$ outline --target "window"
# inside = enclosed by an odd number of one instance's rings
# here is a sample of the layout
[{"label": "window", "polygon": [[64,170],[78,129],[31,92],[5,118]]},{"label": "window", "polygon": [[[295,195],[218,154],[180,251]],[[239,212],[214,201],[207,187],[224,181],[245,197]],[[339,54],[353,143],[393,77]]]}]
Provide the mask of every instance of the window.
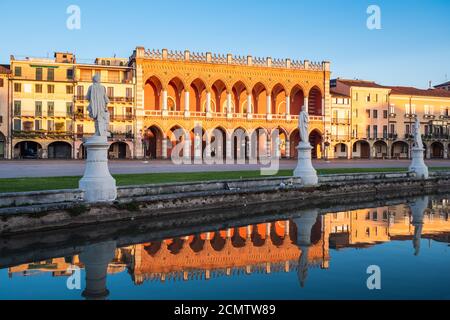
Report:
[{"label": "window", "polygon": [[126,96],[128,99],[132,99],[132,88],[126,88]]},{"label": "window", "polygon": [[14,116],[21,116],[21,101],[14,101]]},{"label": "window", "polygon": [[341,144],[341,148],[339,149],[341,149],[341,153],[347,152],[346,151],[346,146],[343,144]]},{"label": "window", "polygon": [[14,92],[20,92],[22,91],[22,87],[21,83],[14,83]]},{"label": "window", "polygon": [[111,82],[117,83],[120,82],[120,75],[119,71],[108,71],[108,81]]},{"label": "window", "polygon": [[408,123],[405,127],[405,132],[408,136],[410,133],[410,126]]},{"label": "window", "polygon": [[388,118],[388,111],[387,110],[383,110],[383,118],[386,119]]},{"label": "window", "polygon": [[50,133],[51,132],[55,131],[55,127],[54,120],[47,120],[47,129]]},{"label": "window", "polygon": [[383,138],[386,139],[387,139],[388,135],[388,127],[389,126],[385,125],[383,127]]},{"label": "window", "polygon": [[370,110],[368,109],[367,108],[366,113],[367,118],[370,118]]},{"label": "window", "polygon": [[52,94],[54,94],[55,88],[55,86],[53,85],[48,85],[47,88],[47,93]]},{"label": "window", "polygon": [[353,145],[353,152],[357,152],[357,145],[355,142]]},{"label": "window", "polygon": [[395,105],[390,105],[389,108],[390,111],[388,111],[392,114],[395,114]]},{"label": "window", "polygon": [[42,115],[42,102],[40,101],[36,101],[35,104],[35,116],[37,117],[41,117]]},{"label": "window", "polygon": [[57,132],[63,132],[64,130],[64,122],[59,122],[55,124],[55,128]]},{"label": "window", "polygon": [[77,96],[79,99],[84,97],[84,87],[82,86],[77,86]]},{"label": "window", "polygon": [[375,102],[378,102],[378,94],[376,94],[375,98]]},{"label": "window", "polygon": [[40,120],[35,120],[35,131],[43,130],[42,129],[42,121]]},{"label": "window", "polygon": [[32,121],[24,121],[23,124],[23,130],[26,131],[31,131],[33,130],[34,122]]},{"label": "window", "polygon": [[43,69],[41,68],[36,68],[36,80],[41,81],[43,77]]},{"label": "window", "polygon": [[114,88],[112,87],[108,87],[107,90],[107,94],[109,98],[114,98]]},{"label": "window", "polygon": [[72,120],[67,120],[66,123],[66,132],[72,132],[73,130],[73,124]]},{"label": "window", "polygon": [[73,114],[73,103],[71,102],[67,102],[66,105],[66,112],[67,116],[72,116]]},{"label": "window", "polygon": [[376,119],[378,118],[378,110],[373,110],[373,118]]},{"label": "window", "polygon": [[42,84],[36,84],[35,87],[35,93],[42,93],[43,89],[43,88]]},{"label": "window", "polygon": [[396,133],[395,130],[395,124],[391,124],[390,127],[390,132],[391,134],[395,134]]},{"label": "window", "polygon": [[20,131],[22,130],[21,125],[21,120],[19,119],[14,119],[13,125],[13,129],[16,131]]},{"label": "window", "polygon": [[74,71],[73,69],[68,69],[66,73],[66,76],[68,80],[72,80],[73,79]]},{"label": "window", "polygon": [[358,92],[356,92],[355,95],[355,100],[358,101]]},{"label": "window", "polygon": [[48,70],[47,68],[47,80],[50,81],[54,81],[54,69],[49,68]]},{"label": "window", "polygon": [[20,67],[15,67],[15,71],[14,72],[15,76],[20,77],[22,76],[22,68]]},{"label": "window", "polygon": [[4,79],[2,78],[0,78],[0,87],[4,87]]},{"label": "window", "polygon": [[50,101],[48,101],[47,104],[47,112],[49,117],[53,117],[54,115],[54,102]]},{"label": "window", "polygon": [[378,137],[378,131],[377,133],[378,129],[378,127],[379,126],[375,125],[373,127],[373,136],[376,140]]},{"label": "window", "polygon": [[371,95],[369,95],[371,94],[367,95],[366,100],[366,102],[370,102],[371,100]]},{"label": "window", "polygon": [[67,87],[66,85],[66,94],[72,94],[74,93],[74,89],[73,86],[68,85]]},{"label": "window", "polygon": [[369,138],[370,138],[370,125],[367,125],[366,132],[366,137]]}]

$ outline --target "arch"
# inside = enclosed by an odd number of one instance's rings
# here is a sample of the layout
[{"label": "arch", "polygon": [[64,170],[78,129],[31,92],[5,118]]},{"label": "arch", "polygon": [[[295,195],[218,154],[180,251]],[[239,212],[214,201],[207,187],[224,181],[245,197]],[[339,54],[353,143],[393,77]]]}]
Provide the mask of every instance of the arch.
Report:
[{"label": "arch", "polygon": [[374,158],[378,159],[382,159],[387,157],[388,155],[388,146],[386,142],[381,140],[379,140],[375,142],[373,146],[373,150]]},{"label": "arch", "polygon": [[4,159],[6,156],[6,138],[2,132],[0,132],[0,159]]},{"label": "arch", "polygon": [[213,83],[211,87],[212,92],[211,103],[211,111],[214,112],[225,113],[226,111],[225,102],[226,104],[226,97],[228,89],[224,81],[223,81],[219,79],[214,82]]},{"label": "arch", "polygon": [[234,129],[231,135],[231,149],[233,157],[236,160],[240,160],[245,161],[249,156],[249,145],[250,137],[246,129],[242,127],[237,127],[239,128]]},{"label": "arch", "polygon": [[334,146],[334,152],[335,158],[342,159],[348,159],[348,151],[349,153],[348,146],[344,143],[339,143]]},{"label": "arch", "polygon": [[354,141],[352,148],[352,157],[355,158],[366,159],[370,159],[370,145],[367,141],[363,140],[359,140],[355,142]]},{"label": "arch", "polygon": [[267,87],[261,82],[259,82],[254,85],[252,90],[253,104],[254,107],[253,112],[255,114],[266,114],[267,108],[267,101],[266,96],[267,98],[268,92]]},{"label": "arch", "polygon": [[293,115],[299,115],[304,105],[305,99],[304,90],[301,86],[297,84],[292,89],[290,95],[291,99],[291,103],[290,114]]},{"label": "arch", "polygon": [[83,142],[79,147],[77,155],[77,159],[83,160],[87,158],[87,154],[86,147],[85,149]]},{"label": "arch", "polygon": [[235,113],[247,113],[245,101],[247,100],[247,93],[248,89],[246,85],[241,81],[237,81],[233,86],[232,88],[232,92],[234,99],[233,99],[235,107]]},{"label": "arch", "polygon": [[15,158],[24,159],[37,159],[42,158],[42,145],[34,141],[23,141],[16,143],[14,147],[14,156]]},{"label": "arch", "polygon": [[322,105],[323,103],[322,98],[323,96],[321,90],[316,86],[315,86],[310,89],[308,97],[308,112],[310,115],[317,116],[321,116],[322,114]]},{"label": "arch", "polygon": [[408,159],[409,155],[409,144],[403,141],[397,141],[393,143],[391,149],[391,154],[392,158],[404,159]]},{"label": "arch", "polygon": [[48,147],[48,158],[51,159],[71,159],[72,157],[72,146],[70,143],[62,141],[58,141],[56,142],[50,143]]},{"label": "arch", "polygon": [[[278,140],[279,149],[277,150],[276,151],[275,155],[280,158],[286,158],[288,154],[289,153],[290,153],[289,139],[289,135],[287,130],[281,126],[279,126],[273,129],[279,130],[278,131]],[[271,139],[273,139],[272,133],[271,135]],[[273,142],[272,144],[272,148],[274,146]]]},{"label": "arch", "polygon": [[111,159],[122,159],[120,160],[132,158],[131,157],[131,150],[128,144],[124,142],[115,142],[110,145],[110,147],[108,153],[108,158]]},{"label": "arch", "polygon": [[[228,140],[227,130],[221,126],[218,126],[211,131],[211,155],[214,157],[220,156],[224,161],[227,157],[227,138]],[[220,139],[218,139],[217,134],[220,134]]]},{"label": "arch", "polygon": [[163,132],[161,128],[156,125],[152,125],[144,132],[143,141],[144,154],[144,158],[154,159],[158,159],[162,157],[162,148]]},{"label": "arch", "polygon": [[443,159],[444,157],[444,147],[442,143],[436,141],[432,143],[430,147],[431,149],[430,157],[433,159]]},{"label": "arch", "polygon": [[271,90],[272,106],[272,114],[285,114],[286,112],[286,96],[287,90],[286,90],[284,85],[280,83],[278,83],[273,86],[272,92]]},{"label": "arch", "polygon": [[182,109],[181,105],[184,105],[184,98],[183,91],[185,90],[185,86],[183,81],[178,77],[173,77],[169,82],[167,87],[168,89],[168,110],[171,111],[181,111]]},{"label": "arch", "polygon": [[313,159],[319,159],[321,158],[323,153],[322,150],[322,145],[323,139],[322,135],[320,131],[316,129],[315,129],[310,133],[309,137],[309,141],[311,145],[313,148],[311,154]]},{"label": "arch", "polygon": [[250,142],[250,146],[249,155],[251,159],[255,159],[257,160],[261,158],[262,157],[266,157],[268,152],[267,147],[267,142],[269,139],[268,132],[269,131],[262,127],[257,127],[251,132],[250,137],[251,137]]},{"label": "arch", "polygon": [[156,76],[152,76],[146,80],[144,87],[144,109],[147,110],[161,110],[161,91],[163,87],[162,84],[161,80],[157,77]]},{"label": "arch", "polygon": [[[165,137],[167,141],[166,145],[167,149],[167,155],[162,154],[164,158],[166,155],[168,159],[172,157],[172,151],[175,146],[179,143],[183,142],[186,136],[186,130],[180,125],[176,124],[171,127],[167,132]],[[180,135],[176,135],[175,132],[179,130],[181,130]],[[178,156],[183,157],[182,151]]]},{"label": "arch", "polygon": [[293,159],[297,159],[298,158],[298,154],[297,147],[299,145],[301,138],[300,140],[300,136],[298,128],[297,128],[291,132],[289,140],[290,142],[290,154]]},{"label": "arch", "polygon": [[206,84],[202,79],[198,78],[196,78],[191,82],[190,86],[190,90],[193,94],[191,96],[189,110],[195,112],[205,112],[204,107],[204,103],[206,100],[206,88],[207,90]]}]

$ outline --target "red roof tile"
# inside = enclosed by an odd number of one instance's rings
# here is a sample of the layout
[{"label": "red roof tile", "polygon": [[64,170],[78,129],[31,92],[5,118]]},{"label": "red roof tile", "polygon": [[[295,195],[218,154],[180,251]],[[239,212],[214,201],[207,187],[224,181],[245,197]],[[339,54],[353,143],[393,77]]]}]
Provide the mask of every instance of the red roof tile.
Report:
[{"label": "red roof tile", "polygon": [[0,74],[9,74],[11,73],[10,66],[8,65],[0,65]]},{"label": "red roof tile", "polygon": [[441,97],[450,98],[450,91],[449,91],[442,89],[420,89],[412,87],[393,86],[391,87],[385,87],[391,89],[391,94],[403,95],[416,96],[439,97]]},{"label": "red roof tile", "polygon": [[358,80],[357,80],[337,79],[336,81],[340,82],[348,86],[360,87],[377,88],[383,89],[384,88],[389,89],[372,81]]}]

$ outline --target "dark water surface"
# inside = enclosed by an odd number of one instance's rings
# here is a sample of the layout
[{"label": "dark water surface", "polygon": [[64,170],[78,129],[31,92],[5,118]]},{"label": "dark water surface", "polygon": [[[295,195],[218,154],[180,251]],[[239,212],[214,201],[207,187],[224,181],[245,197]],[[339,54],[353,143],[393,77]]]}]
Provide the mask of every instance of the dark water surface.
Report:
[{"label": "dark water surface", "polygon": [[[265,220],[246,225],[236,223],[225,228],[197,229],[202,231],[156,239],[149,235],[148,242],[117,245],[125,235],[81,246],[71,242],[50,249],[39,244],[38,239],[31,239],[23,249],[11,239],[0,241],[4,245],[0,250],[0,299],[246,299],[450,299],[450,252],[449,248],[450,236],[449,204],[447,198],[426,196],[421,198],[407,199],[402,203],[366,209],[320,214],[314,209],[304,211],[287,219],[274,216],[272,221]],[[382,288],[370,290],[367,286],[371,284],[379,284]],[[34,256],[41,261],[28,261]],[[50,242],[59,240],[56,235]]]}]

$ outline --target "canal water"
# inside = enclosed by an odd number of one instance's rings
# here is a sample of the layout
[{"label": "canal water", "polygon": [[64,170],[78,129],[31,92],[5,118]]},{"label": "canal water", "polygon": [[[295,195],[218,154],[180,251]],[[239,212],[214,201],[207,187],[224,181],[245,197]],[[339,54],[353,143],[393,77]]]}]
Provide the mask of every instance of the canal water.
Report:
[{"label": "canal water", "polygon": [[[124,234],[81,245],[74,240],[52,248],[46,241],[45,248],[36,237],[27,241],[23,236],[17,241],[11,238],[6,240],[0,239],[0,299],[236,299],[240,300],[267,299],[450,299],[450,247],[449,197],[425,196],[371,208],[363,208],[356,210],[322,213],[315,209],[305,210],[288,218],[273,217],[245,225],[237,223],[223,227],[198,228],[201,232],[178,233],[158,239],[148,236],[148,242],[134,243],[132,235]],[[58,243],[58,236],[49,236],[50,242]],[[125,237],[129,243],[123,245]]]}]

